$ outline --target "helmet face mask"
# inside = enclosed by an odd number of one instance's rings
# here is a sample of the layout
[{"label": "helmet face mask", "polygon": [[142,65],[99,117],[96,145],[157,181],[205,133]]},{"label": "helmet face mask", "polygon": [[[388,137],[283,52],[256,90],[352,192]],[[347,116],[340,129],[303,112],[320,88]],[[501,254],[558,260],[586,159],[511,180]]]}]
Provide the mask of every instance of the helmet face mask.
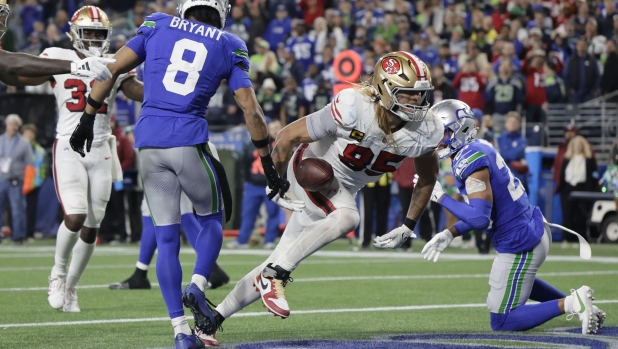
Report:
[{"label": "helmet face mask", "polygon": [[94,6],[85,6],[75,12],[70,22],[70,32],[68,34],[72,41],[75,49],[87,57],[91,57],[96,56],[100,57],[107,52],[110,46],[110,41],[112,33],[112,29],[106,13]]},{"label": "helmet face mask", "polygon": [[0,0],[0,40],[8,29],[8,18],[10,14],[10,10],[9,5],[8,5],[6,0]]},{"label": "helmet face mask", "polygon": [[226,20],[229,13],[230,13],[231,7],[228,0],[187,0],[183,3],[177,7],[178,16],[183,19],[187,19],[186,12],[191,8],[200,6],[204,6],[213,8],[219,12],[221,24],[221,30],[225,27]]},{"label": "helmet face mask", "polygon": [[458,151],[473,140],[477,130],[474,120],[474,115],[470,107],[465,103],[458,100],[451,99],[439,102],[430,108],[430,112],[434,113],[436,117],[440,118],[444,125],[444,139],[439,143],[437,151],[439,158],[443,159],[450,156]]}]

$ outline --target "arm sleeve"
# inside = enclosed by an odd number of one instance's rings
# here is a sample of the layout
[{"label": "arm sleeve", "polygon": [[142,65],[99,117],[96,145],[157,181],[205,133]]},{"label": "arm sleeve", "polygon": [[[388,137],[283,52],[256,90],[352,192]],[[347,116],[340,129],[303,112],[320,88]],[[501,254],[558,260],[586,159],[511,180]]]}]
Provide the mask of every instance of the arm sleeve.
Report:
[{"label": "arm sleeve", "polygon": [[317,141],[326,137],[337,134],[337,125],[332,116],[330,111],[330,107],[327,105],[326,107],[314,113],[307,116],[306,119],[307,129],[310,136],[313,141]]},{"label": "arm sleeve", "polygon": [[462,222],[461,220],[456,223],[453,226],[455,229],[458,235],[461,236],[467,234],[471,231],[473,230],[473,228],[463,221]]},{"label": "arm sleeve", "polygon": [[237,37],[231,34],[226,34],[229,38],[228,44],[225,49],[231,65],[230,72],[228,79],[228,84],[232,92],[233,92],[241,88],[253,87],[248,72],[250,64],[246,44]]},{"label": "arm sleeve", "polygon": [[474,229],[485,229],[489,226],[492,207],[493,207],[492,203],[482,199],[475,199],[477,198],[470,199],[470,205],[460,202],[445,194],[440,201],[441,205],[459,219]]}]

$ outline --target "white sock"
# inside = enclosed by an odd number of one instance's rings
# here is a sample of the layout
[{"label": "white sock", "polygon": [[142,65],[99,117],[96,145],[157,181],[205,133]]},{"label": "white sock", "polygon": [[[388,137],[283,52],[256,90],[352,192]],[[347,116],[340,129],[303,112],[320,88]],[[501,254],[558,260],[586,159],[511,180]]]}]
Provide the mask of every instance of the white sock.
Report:
[{"label": "white sock", "polygon": [[570,296],[565,297],[564,304],[564,309],[566,314],[573,313],[574,309],[573,311],[574,298],[572,295],[568,295]]},{"label": "white sock", "polygon": [[138,261],[136,264],[136,267],[141,270],[146,271],[148,270],[149,266],[145,264]]},{"label": "white sock", "polygon": [[66,266],[72,250],[76,243],[79,236],[77,232],[70,231],[66,226],[64,220],[59,226],[56,239],[55,259],[55,263],[51,274],[54,276],[67,274]]},{"label": "white sock", "polygon": [[177,334],[182,333],[186,335],[191,335],[192,333],[191,329],[188,324],[187,320],[185,316],[182,316],[171,319],[172,325],[174,329],[174,336],[179,335]]},{"label": "white sock", "polygon": [[73,249],[73,255],[69,269],[67,277],[66,288],[71,289],[75,288],[81,277],[92,255],[95,248],[95,243],[89,244],[85,242],[80,238]]},{"label": "white sock", "polygon": [[226,319],[259,299],[260,299],[260,293],[255,291],[255,287],[253,284],[257,276],[271,260],[267,259],[264,263],[254,269],[237,282],[234,288],[216,308],[217,311]]},{"label": "white sock", "polygon": [[191,283],[193,283],[197,285],[199,289],[203,292],[207,289],[208,285],[208,281],[207,280],[204,276],[197,274],[193,274],[192,276]]}]

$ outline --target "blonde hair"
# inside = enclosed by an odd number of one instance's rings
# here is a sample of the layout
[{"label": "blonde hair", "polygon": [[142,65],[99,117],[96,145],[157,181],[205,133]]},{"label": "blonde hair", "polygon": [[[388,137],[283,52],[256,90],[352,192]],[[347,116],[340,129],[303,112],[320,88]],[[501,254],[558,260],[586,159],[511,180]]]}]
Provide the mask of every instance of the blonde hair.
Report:
[{"label": "blonde hair", "polygon": [[354,84],[354,88],[360,93],[366,97],[368,97],[374,105],[375,116],[377,120],[379,128],[385,133],[387,142],[390,143],[394,143],[394,138],[388,121],[387,110],[379,104],[379,97],[375,89],[371,83],[373,76],[369,79],[359,84]]},{"label": "blonde hair", "polygon": [[567,151],[565,154],[565,158],[567,159],[571,159],[575,154],[575,146],[577,143],[581,143],[583,148],[583,152],[586,159],[593,157],[592,156],[591,150],[589,144],[584,137],[580,136],[574,136],[569,142],[568,146]]}]

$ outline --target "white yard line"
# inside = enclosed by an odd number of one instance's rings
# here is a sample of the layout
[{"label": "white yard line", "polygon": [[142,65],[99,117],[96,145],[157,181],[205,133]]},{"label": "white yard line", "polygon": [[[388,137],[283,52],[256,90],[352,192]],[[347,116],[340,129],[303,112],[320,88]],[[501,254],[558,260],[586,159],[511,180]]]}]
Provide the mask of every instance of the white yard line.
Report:
[{"label": "white yard line", "polygon": [[[346,313],[365,312],[405,311],[464,308],[486,308],[486,303],[471,303],[469,304],[448,304],[426,305],[401,306],[361,308],[328,309],[300,310],[292,311],[292,316],[314,314]],[[17,328],[51,326],[99,325],[104,324],[148,322],[169,321],[169,317],[158,317],[154,318],[111,319],[97,320],[74,321],[54,322],[6,324],[0,324],[0,329]],[[234,317],[273,316],[269,312],[264,311],[260,312],[240,312],[232,316]],[[618,300],[598,300],[594,304],[601,304],[618,303]]]},{"label": "white yard line", "polygon": [[[350,276],[330,277],[308,278],[303,278],[295,279],[293,283],[302,282],[321,282],[344,281],[360,281],[391,280],[435,279],[449,279],[484,278],[488,278],[490,274],[456,274],[446,275],[434,274],[432,275],[395,275],[373,276]],[[618,270],[613,271],[595,271],[573,272],[558,272],[536,273],[540,277],[557,277],[580,276],[609,275],[614,275],[618,274]],[[35,291],[43,291],[48,289],[48,287],[18,287],[16,288],[0,288],[0,292]],[[108,288],[109,284],[101,284],[97,285],[80,285],[77,289],[91,289]],[[159,283],[152,283],[151,286],[158,287]],[[229,283],[235,285],[236,280]],[[188,283],[189,281],[183,282]]]}]

